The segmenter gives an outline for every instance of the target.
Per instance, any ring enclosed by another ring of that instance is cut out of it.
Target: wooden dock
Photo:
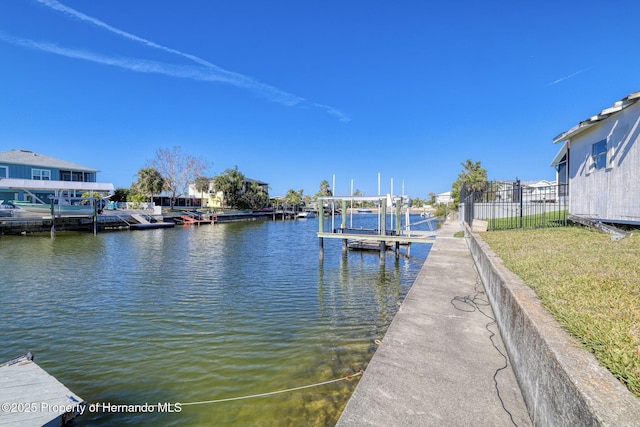
[[[215,224],[217,221],[217,217],[214,213],[187,212],[180,217],[184,225],[192,225],[211,224]]]
[[[86,402],[45,371],[33,361],[33,356],[31,352],[0,365],[0,426],[58,426],[65,425],[78,416],[85,412]]]

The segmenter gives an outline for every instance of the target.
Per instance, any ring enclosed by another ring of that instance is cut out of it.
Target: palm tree
[[[317,197],[328,196],[332,196],[332,192],[330,188],[329,182],[325,180],[322,180],[320,184],[320,188],[318,192],[315,196],[317,199]]]
[[[298,191],[292,190],[294,189],[289,189],[287,193],[284,198],[285,203],[292,205],[297,206],[301,204],[303,200],[303,194],[304,190],[302,189]]]
[[[463,202],[460,198],[462,189],[465,188],[467,194],[471,193],[475,191],[480,191],[486,188],[488,182],[486,169],[483,168],[480,161],[473,161],[472,159],[468,159],[463,163],[461,163],[463,169],[458,176],[457,180],[452,185],[451,195],[454,200],[454,209],[457,209],[458,205]]]
[[[226,170],[221,174],[213,178],[213,184],[215,191],[219,191],[223,193],[223,205],[230,207],[237,207],[241,195],[245,184],[245,177],[238,169],[236,165],[235,168]]]
[[[138,170],[138,179],[135,186],[138,191],[150,197],[150,200],[153,201],[153,196],[156,194],[160,194],[163,190],[165,185],[165,181],[161,174],[154,168],[148,167]]]
[[[195,180],[194,184],[195,190],[201,192],[201,200],[205,199],[204,198],[203,194],[205,191],[209,191],[209,190],[211,183],[211,179],[205,176],[200,176]]]
[[[254,181],[245,189],[245,191],[239,199],[239,204],[241,208],[246,209],[256,210],[261,209],[268,205],[269,201],[268,195],[258,183]]]

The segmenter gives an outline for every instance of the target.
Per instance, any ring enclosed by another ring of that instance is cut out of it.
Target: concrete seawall
[[[564,330],[553,316],[544,309],[533,290],[526,286],[520,278],[506,268],[500,259],[481,238],[467,227],[465,231],[467,242],[483,283],[523,396],[533,423],[542,426],[594,426],[598,425],[613,426],[640,426],[640,401],[609,372],[600,365],[592,354],[581,348],[579,343]]]
[[[337,427],[368,426],[512,426],[529,427],[531,422],[515,376],[505,356],[505,351],[465,239],[453,236],[462,229],[458,221],[443,224],[423,266],[349,401],[338,422]]]

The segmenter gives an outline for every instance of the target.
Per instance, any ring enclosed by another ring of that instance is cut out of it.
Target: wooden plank
[[[48,424],[55,425],[60,425],[85,412],[86,402],[45,371],[32,360],[29,353],[0,366],[0,426],[39,426]]]

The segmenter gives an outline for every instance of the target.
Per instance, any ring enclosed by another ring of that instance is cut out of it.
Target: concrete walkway
[[[510,364],[506,362],[504,347],[469,251],[465,239],[453,236],[462,227],[456,222],[446,222],[438,232],[438,236],[423,267],[345,409],[338,423],[338,427],[371,425],[376,426],[527,426],[532,425]]]

